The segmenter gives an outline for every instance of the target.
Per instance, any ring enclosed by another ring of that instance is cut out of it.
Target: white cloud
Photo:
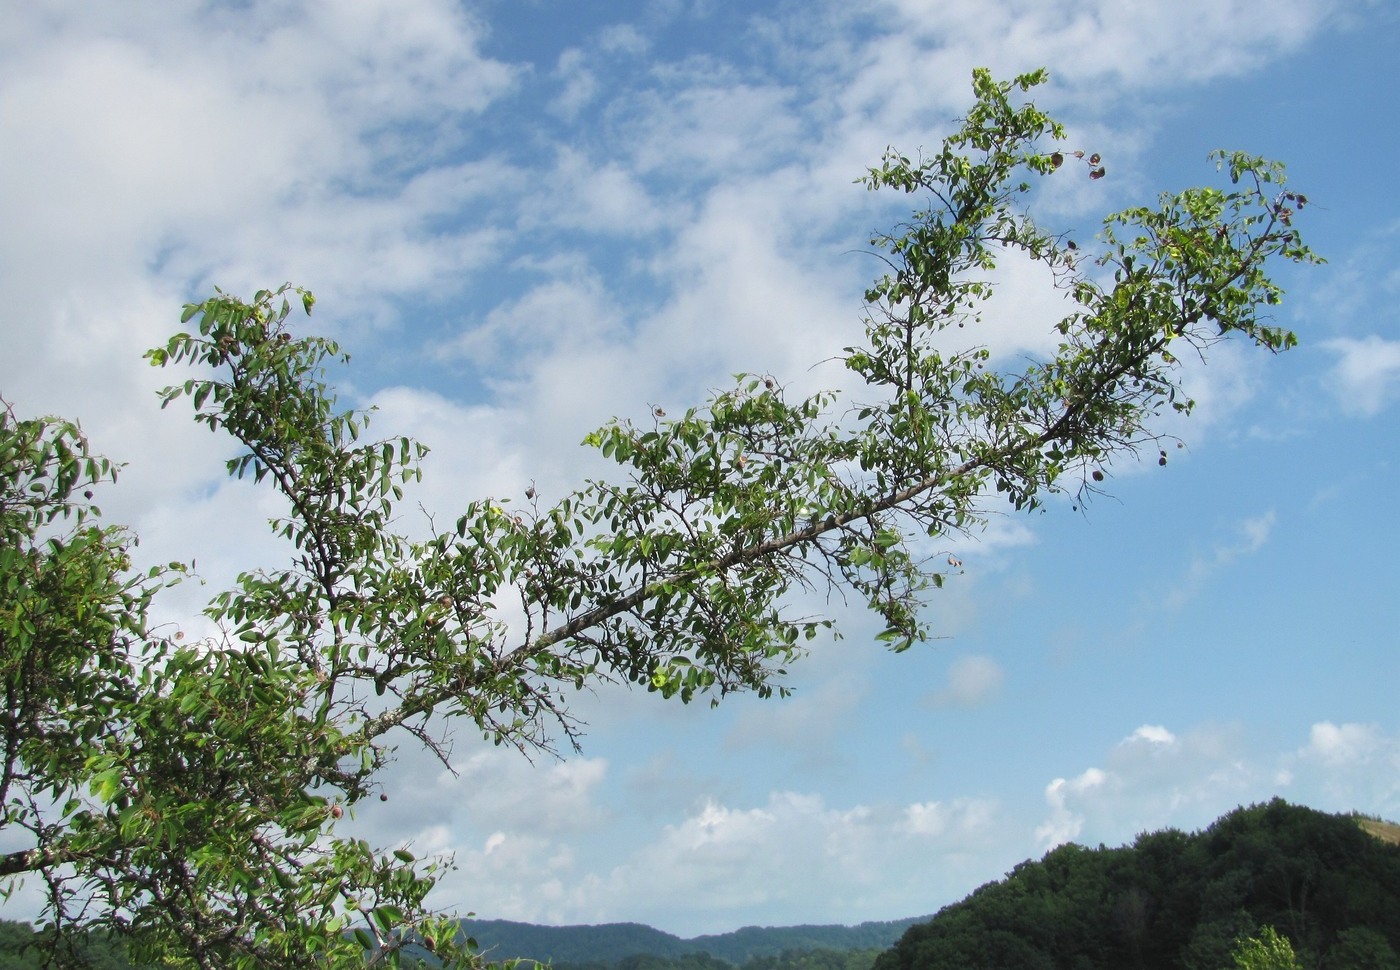
[[[357,809],[356,827],[379,845],[411,844],[425,852],[495,851],[504,841],[520,845],[526,840],[550,853],[556,852],[571,839],[589,837],[608,823],[611,810],[603,796],[609,780],[609,760],[579,756],[564,760],[527,760],[517,750],[491,747],[482,742],[462,743],[471,752],[453,757],[450,770],[422,751],[406,751],[385,777],[387,802],[368,801]]]
[[[771,922],[849,922],[928,912],[1003,871],[1031,847],[1009,838],[1005,807],[990,797],[955,796],[902,803],[876,799],[837,804],[815,792],[777,789],[760,796],[700,794],[684,805],[673,804],[664,790],[645,797],[634,785],[619,786],[606,760],[581,758],[531,766],[513,752],[477,748],[456,759],[457,777],[422,763],[396,765],[388,803],[363,806],[354,824],[379,844],[410,844],[417,854],[450,853],[457,864],[434,892],[434,902],[490,916],[559,924],[637,920],[680,933],[732,930],[759,906]],[[668,770],[649,777],[649,784],[667,784]]]
[[[1162,598],[1162,605],[1169,610],[1179,610],[1203,590],[1214,576],[1240,559],[1258,552],[1268,541],[1276,521],[1276,514],[1272,510],[1262,515],[1248,518],[1240,522],[1236,527],[1237,537],[1233,542],[1218,544],[1210,555],[1196,556],[1192,561],[1185,574]]]
[[[89,238],[105,229],[144,229],[146,245],[172,243],[171,233],[199,239],[212,216],[220,221],[272,215],[294,195],[327,184],[363,183],[372,170],[409,146],[379,140],[379,127],[479,110],[509,87],[512,71],[477,54],[478,32],[455,5],[433,0],[402,3],[251,4],[230,18],[171,3],[157,25],[114,12],[73,19],[61,39],[49,33],[27,48],[8,51],[3,114],[7,144],[24,149],[25,164],[9,170],[7,201],[28,227],[68,241]]]
[[[1200,827],[1238,805],[1264,801],[1277,795],[1327,811],[1363,811],[1393,817],[1400,808],[1400,738],[1388,735],[1377,726],[1323,721],[1311,726],[1306,744],[1293,749],[1251,741],[1240,726],[1201,725],[1179,735],[1160,725],[1143,725],[1109,751],[1105,768],[1091,767],[1071,779],[1055,778],[1045,788],[1045,801],[1049,811],[1034,831],[1043,849],[1071,840],[1112,845],[1128,842],[1136,833],[1171,826],[1189,830]]]
[[[1005,672],[1001,665],[990,657],[973,655],[957,658],[949,667],[947,685],[930,695],[930,702],[936,707],[955,707],[964,708],[980,706],[989,702],[1000,690],[1005,679]]]
[[[585,66],[585,54],[577,48],[571,48],[560,55],[556,68],[556,74],[563,82],[563,88],[553,104],[553,110],[567,118],[571,119],[596,98],[598,91],[598,82],[594,73]]]
[[[1376,726],[1350,723],[1339,725],[1324,720],[1311,726],[1309,743],[1298,753],[1304,760],[1316,760],[1331,766],[1349,766],[1367,763],[1383,750],[1384,742]]]
[[[1360,338],[1339,338],[1323,342],[1321,346],[1339,357],[1331,373],[1330,389],[1346,413],[1366,417],[1380,413],[1400,389],[1400,340],[1389,340],[1376,335]]]
[[[1056,778],[1047,785],[1044,798],[1050,811],[1034,832],[1044,848],[1079,839],[1089,844],[1118,844],[1130,840],[1136,832],[1154,830],[1169,825],[1189,828],[1202,825],[1235,805],[1268,792],[1269,761],[1278,755],[1265,754],[1259,764],[1250,764],[1237,729],[1201,726],[1180,737],[1161,725],[1143,725],[1109,751],[1106,768],[1090,767],[1072,779]]]
[[[629,107],[631,114],[623,128],[623,138],[639,172],[664,175],[668,181],[686,183],[719,175],[729,182],[747,173],[770,170],[776,160],[802,147],[803,124],[793,104],[797,92],[776,85],[748,83],[726,65],[706,58],[657,69],[654,90],[646,90]]]
[[[850,921],[888,917],[899,898],[941,898],[943,885],[968,875],[968,856],[987,850],[999,810],[995,804],[974,800],[945,804],[918,804],[900,808],[872,805],[835,809],[818,796],[775,791],[763,806],[744,809],[708,801],[682,821],[667,827],[660,838],[603,877],[587,880],[581,888],[584,895],[612,901],[628,912],[657,913],[656,898],[678,895],[694,902],[686,932],[708,931],[738,925],[755,906],[776,914],[776,919]],[[941,859],[940,865],[900,866],[899,858]]]
[[[1133,87],[1240,74],[1279,52],[1293,49],[1309,36],[1323,18],[1326,8],[1312,0],[1288,0],[1272,9],[1267,23],[1261,23],[1248,3],[1213,3],[1208,0],[1193,0],[1167,8],[1150,0],[1096,0],[1071,9],[1019,0],[992,2],[969,0],[931,4],[918,0],[893,0],[889,5],[904,18],[892,30],[934,41],[966,63],[986,64],[1003,74],[1026,69],[1027,65],[1052,64],[1061,75],[1077,84],[1103,83],[1107,77]],[[1213,38],[1210,44],[1201,44],[1201,37]]]
[[[628,24],[617,24],[603,30],[599,36],[599,45],[605,52],[632,55],[638,55],[646,52],[650,45],[648,40],[635,26]]]
[[[1318,792],[1318,802],[1333,810],[1361,810],[1391,818],[1400,817],[1400,736],[1389,734],[1376,724],[1322,721],[1311,725],[1308,742],[1284,763],[1294,785]]]
[[[635,174],[616,162],[595,163],[573,148],[563,146],[557,154],[554,170],[544,174],[541,187],[524,200],[522,219],[525,227],[538,230],[564,228],[611,234],[642,235],[680,217],[682,212],[664,213]]]
[[[386,137],[390,128],[427,122],[448,129],[452,120],[477,111],[509,89],[513,70],[479,55],[480,31],[459,5],[436,0],[403,3],[242,4],[235,14],[194,2],[126,9],[59,3],[6,7],[0,45],[0,137],[7,176],[0,185],[0,300],[5,306],[0,376],[6,395],[25,411],[49,411],[81,417],[100,448],[131,465],[107,510],[127,522],[176,511],[190,489],[201,495],[217,478],[230,444],[192,426],[182,406],[160,413],[153,391],[175,377],[146,367],[140,355],[174,329],[189,286],[205,289],[209,272],[237,293],[294,276],[323,290],[323,319],[381,315],[388,296],[460,276],[481,258],[490,230],[442,235],[427,222],[479,196],[500,174],[489,163],[446,166],[400,179],[384,174],[426,150],[424,143]]]
[[[536,835],[553,836],[560,833],[591,830],[602,820],[603,811],[597,804],[596,794],[606,781],[609,766],[606,760],[579,757],[552,763],[530,764],[513,751],[479,753],[456,765],[457,777],[440,779],[439,790],[460,802],[459,810],[470,815],[477,826],[484,822],[511,831],[525,831]],[[527,772],[530,784],[522,783]]]
[[[1170,745],[1176,742],[1176,736],[1164,727],[1160,725],[1142,725],[1120,744],[1125,745],[1141,742],[1153,745]]]
[[[1072,840],[1079,836],[1085,825],[1085,817],[1073,810],[1072,803],[1092,796],[1098,789],[1102,789],[1109,780],[1109,776],[1099,768],[1089,768],[1073,779],[1055,778],[1045,788],[1045,801],[1050,809],[1050,816],[1034,830],[1036,838],[1043,848],[1048,849]]]

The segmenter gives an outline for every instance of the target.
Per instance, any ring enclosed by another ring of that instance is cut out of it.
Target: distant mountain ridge
[[[638,923],[565,926],[549,926],[502,920],[462,920],[463,929],[476,940],[490,961],[520,957],[555,964],[614,964],[629,957],[646,955],[672,959],[701,952],[738,966],[755,957],[773,956],[792,950],[857,950],[889,948],[911,926],[931,919],[928,915],[893,921],[872,921],[854,925],[804,925],[784,927],[747,926],[729,933],[703,935],[687,939]]]

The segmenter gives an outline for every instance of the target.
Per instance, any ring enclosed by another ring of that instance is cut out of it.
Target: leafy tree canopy
[[[575,741],[569,692],[602,681],[627,681],[684,701],[738,691],[783,692],[782,671],[830,621],[794,611],[794,589],[841,590],[862,600],[884,621],[881,639],[899,651],[929,635],[919,606],[943,578],[931,552],[940,538],[979,529],[992,508],[1038,509],[1053,495],[1091,493],[1111,458],[1159,443],[1152,419],[1165,410],[1189,411],[1178,362],[1232,336],[1277,352],[1295,341],[1267,317],[1281,292],[1268,275],[1276,261],[1312,261],[1293,223],[1307,199],[1284,189],[1281,166],[1241,153],[1216,157],[1228,179],[1109,216],[1095,241],[1041,227],[1024,208],[1038,178],[1102,177],[1100,158],[1061,148],[1062,127],[1020,95],[1045,79],[1042,71],[1002,83],[978,70],[970,113],[937,152],[912,158],[891,150],[863,182],[916,197],[909,221],[872,240],[890,269],[870,287],[863,339],[844,349],[844,363],[864,384],[849,403],[826,394],[793,401],[773,377],[746,376],[699,408],[641,423],[614,421],[586,439],[622,467],[619,481],[590,481],[560,500],[485,498],[469,503],[451,526],[419,542],[394,531],[394,509],[425,450],[413,440],[371,440],[365,414],[340,409],[324,368],[344,356],[334,342],[293,332],[292,301],[312,296],[289,287],[243,299],[221,292],[184,310],[189,329],[148,354],[153,366],[191,368],[162,398],[192,405],[196,421],[240,444],[227,470],[278,491],[289,511],[272,525],[296,550],[284,569],[246,573],[207,608],[225,634],[196,644],[150,624],[149,602],[183,567],[132,574],[128,533],[100,525],[90,488],[115,474],[69,421],[0,415],[0,654],[6,698],[0,792],[8,854],[0,858],[0,877],[28,877],[46,894],[46,919],[59,930],[103,926],[131,941],[136,958],[202,967],[337,966],[399,960],[399,941],[416,938],[451,966],[475,961],[453,921],[433,915],[425,901],[438,865],[342,833],[343,814],[370,796],[395,744],[417,742],[436,752],[455,723],[527,751]],[[1059,350],[1018,369],[998,369],[985,346],[956,346],[958,327],[974,327],[993,293],[986,272],[1008,258],[1047,266],[1076,309],[1058,324]]]

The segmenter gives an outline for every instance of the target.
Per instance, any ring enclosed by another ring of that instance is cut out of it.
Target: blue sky
[[[103,508],[138,531],[150,560],[196,559],[208,586],[178,589],[163,606],[168,620],[201,632],[200,604],[240,569],[280,554],[259,529],[276,503],[219,475],[227,445],[155,405],[160,382],[139,356],[177,326],[180,305],[220,287],[243,293],[290,279],[318,293],[315,327],[342,339],[356,359],[337,379],[350,401],[379,407],[378,430],[414,434],[433,447],[419,501],[444,518],[478,495],[518,496],[533,481],[547,498],[608,469],[576,444],[606,418],[695,404],[737,370],[772,372],[798,391],[841,381],[829,359],[858,337],[868,233],[894,223],[907,199],[868,194],[852,181],[886,149],[933,147],[968,103],[970,70],[985,64],[1002,76],[1046,65],[1054,80],[1035,97],[1070,128],[1070,144],[1103,153],[1110,178],[1046,192],[1036,201],[1044,220],[1086,235],[1108,211],[1212,178],[1207,151],[1234,147],[1280,158],[1312,202],[1303,228],[1328,265],[1285,274],[1280,322],[1297,329],[1303,346],[1275,360],[1227,347],[1189,380],[1200,404],[1167,468],[1121,463],[1088,511],[993,519],[985,535],[954,547],[966,570],[928,605],[938,639],[899,657],[881,651],[868,618],[831,606],[845,634],[793,669],[789,700],[732,699],[713,711],[610,688],[578,699],[588,727],[581,756],[534,763],[458,738],[452,775],[406,746],[392,777],[396,795],[355,820],[373,839],[456,855],[437,902],[484,916],[561,923],[637,920],[687,935],[748,925],[886,919],[931,912],[1062,840],[1118,844],[1142,829],[1200,827],[1236,805],[1277,795],[1318,807],[1400,817],[1400,607],[1395,488],[1400,387],[1400,205],[1396,201],[1400,13],[1389,2],[1100,0],[1071,7],[1013,0],[766,3],[385,0],[111,3],[7,4],[0,17],[0,389],[20,411],[75,415],[105,452],[129,464]],[[1006,354],[1037,347],[1052,311],[1027,277],[1007,275],[982,339]]]

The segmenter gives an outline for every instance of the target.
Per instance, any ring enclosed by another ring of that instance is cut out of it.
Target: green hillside
[[[1400,827],[1352,816],[1331,815],[1276,800],[1229,813],[1201,833],[1187,834],[1173,830],[1140,835],[1130,847],[1089,849],[1069,843],[1040,859],[1019,864],[1005,879],[987,885],[910,931],[875,963],[875,970],[1221,970],[1232,965],[1233,942],[1270,925],[1289,939],[1308,970],[1400,970],[1400,846],[1391,840]]]
[[[1364,817],[1358,817],[1358,823],[1363,829],[1375,837],[1389,843],[1400,845],[1400,825],[1382,820]]]

